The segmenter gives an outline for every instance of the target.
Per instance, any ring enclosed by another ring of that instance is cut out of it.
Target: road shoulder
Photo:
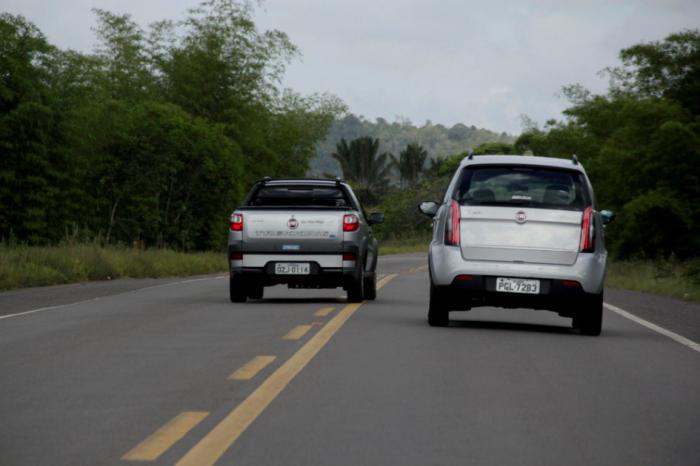
[[[639,317],[694,341],[700,341],[700,304],[669,297],[647,293],[611,288],[606,288],[605,293],[605,301]]]
[[[59,285],[18,289],[0,293],[0,317],[7,315],[15,314],[43,308],[62,306],[75,303],[133,291],[145,288],[190,280],[206,278],[214,278],[222,274],[217,274],[182,277],[135,279],[130,278]]]

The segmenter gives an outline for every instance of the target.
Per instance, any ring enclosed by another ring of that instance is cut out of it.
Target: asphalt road
[[[572,333],[569,320],[547,312],[487,308],[453,314],[450,328],[431,328],[425,323],[428,287],[424,255],[382,257],[383,286],[376,301],[348,306],[340,290],[307,290],[267,289],[264,300],[234,305],[228,301],[226,277],[203,277],[187,280],[126,281],[24,290],[0,294],[0,465],[128,465],[137,460],[156,465],[512,465],[700,465],[700,351],[606,309],[602,336],[595,338]],[[608,293],[610,303],[696,342],[700,307],[662,298],[654,302],[639,294]]]

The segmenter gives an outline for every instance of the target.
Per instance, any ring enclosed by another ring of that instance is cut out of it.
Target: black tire
[[[353,280],[350,284],[347,289],[347,298],[348,302],[355,303],[363,302],[362,301],[364,297],[364,274],[361,270],[360,276],[357,280]]]
[[[573,328],[579,330],[582,335],[599,336],[602,330],[603,306],[603,293],[592,295],[582,300],[582,305],[577,311],[572,323]]]
[[[248,297],[251,299],[256,299],[258,300],[263,299],[264,291],[264,287],[260,285],[251,285],[248,291]]]
[[[449,325],[449,307],[446,298],[441,290],[433,284],[431,279],[430,286],[429,306],[428,313],[428,322],[430,326],[437,327],[445,327]]]
[[[377,284],[376,271],[370,275],[365,276],[364,281],[364,289],[363,296],[364,294],[364,299],[369,300],[375,300],[377,295],[377,290],[376,286]]]
[[[230,276],[229,288],[230,294],[230,301],[235,303],[239,303],[246,302],[247,298],[247,294],[244,286],[241,280]]]

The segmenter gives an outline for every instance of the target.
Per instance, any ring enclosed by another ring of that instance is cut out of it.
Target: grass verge
[[[422,252],[427,254],[428,248],[430,241],[429,239],[417,239],[399,240],[394,239],[390,240],[379,241],[379,251],[380,255],[385,255]]]
[[[675,297],[691,301],[700,302],[700,263],[696,261],[686,263],[675,261],[611,261],[609,265],[606,286]]]
[[[78,244],[47,247],[12,246],[0,245],[0,289],[6,290],[15,288],[72,283],[94,280],[104,280],[129,277],[134,278],[148,278],[195,275],[227,271],[226,254],[213,252],[183,253],[170,250],[138,250],[125,247],[104,247],[88,244]]]

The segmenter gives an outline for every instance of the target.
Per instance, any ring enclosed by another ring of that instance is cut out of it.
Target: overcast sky
[[[283,30],[301,50],[303,56],[290,65],[283,84],[301,93],[330,92],[344,100],[352,112],[370,118],[383,117],[391,121],[400,116],[422,125],[426,120],[450,126],[458,122],[519,134],[522,113],[541,123],[550,118],[558,118],[568,103],[557,95],[564,84],[580,83],[594,91],[603,92],[608,84],[597,72],[616,63],[619,49],[644,41],[658,40],[683,28],[700,28],[700,1],[696,0],[577,0],[512,0],[508,1],[410,0],[267,0],[254,16],[260,28]],[[96,7],[130,15],[144,26],[156,20],[182,18],[187,9],[197,4],[198,0],[0,0],[0,10],[26,16],[46,34],[51,44],[91,52],[95,42],[91,28],[95,23],[90,9]]]

